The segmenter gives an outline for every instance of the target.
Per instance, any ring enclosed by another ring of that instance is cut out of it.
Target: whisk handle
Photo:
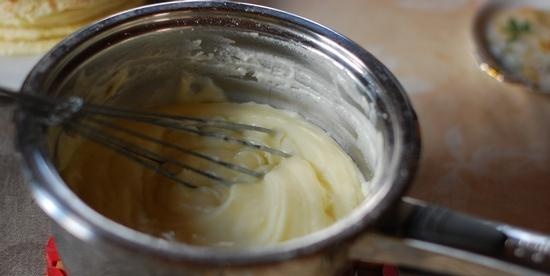
[[[2,87],[0,87],[0,106],[7,106],[12,105],[16,103],[18,97],[18,93],[12,90]]]
[[[0,106],[17,104],[22,108],[31,113],[47,125],[57,125],[64,122],[80,111],[84,103],[82,99],[77,97],[71,97],[63,99],[55,97],[49,97],[45,95],[40,95],[19,93],[12,90],[0,87]]]

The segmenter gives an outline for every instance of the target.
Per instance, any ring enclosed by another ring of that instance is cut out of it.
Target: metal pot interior
[[[414,172],[418,151],[418,140],[414,114],[398,83],[384,67],[370,55],[348,40],[316,24],[282,12],[243,4],[211,3],[190,2],[147,7],[122,14],[87,28],[70,37],[46,56],[32,72],[23,87],[23,93],[44,93],[61,96],[77,95],[91,102],[123,107],[146,108],[170,102],[179,87],[182,74],[191,74],[210,78],[218,86],[224,90],[231,101],[261,103],[297,112],[314,124],[328,132],[355,162],[366,180],[365,191],[367,195],[365,202],[346,218],[328,228],[281,247],[255,251],[255,256],[294,250],[311,251],[358,233],[383,214],[401,195]],[[49,195],[49,199],[65,211],[63,215],[51,215],[63,228],[78,236],[82,234],[66,225],[67,216],[77,218],[92,236],[109,239],[114,237],[126,243],[184,254],[181,245],[172,248],[158,247],[157,239],[151,239],[109,222],[90,209],[84,208],[77,196],[69,192],[59,176],[45,180],[44,174],[55,174],[54,148],[40,148],[26,142],[22,146],[27,166],[35,178],[34,186]],[[29,136],[30,129],[21,127],[19,137]],[[41,167],[34,166],[42,157],[49,165]],[[49,140],[55,140],[54,132],[50,132]],[[42,141],[45,137],[40,133],[36,138]],[[32,153],[40,152],[38,159]],[[210,260],[216,259],[214,255],[209,255]]]

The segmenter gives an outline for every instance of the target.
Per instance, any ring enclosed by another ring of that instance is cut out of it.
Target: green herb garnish
[[[512,42],[518,40],[521,35],[524,34],[529,33],[531,29],[531,24],[527,21],[520,22],[514,18],[510,18],[507,23],[504,29],[508,36],[507,40],[509,41],[507,42]]]

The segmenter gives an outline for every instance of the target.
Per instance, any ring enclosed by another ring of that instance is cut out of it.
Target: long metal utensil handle
[[[32,110],[45,112],[50,111],[55,107],[62,103],[63,101],[56,98],[40,95],[35,95],[20,93],[0,86],[0,105],[4,106],[9,105],[18,104],[19,106],[26,107]]]
[[[20,97],[18,92],[13,91],[3,87],[0,87],[0,106],[4,106],[11,105],[15,104],[16,100]]]
[[[0,104],[5,105],[11,105],[16,104],[41,120],[45,125],[57,125],[65,121],[81,110],[81,109],[84,104],[83,100],[77,97],[70,97],[65,99],[43,95],[26,94],[17,92],[6,88],[0,87]]]

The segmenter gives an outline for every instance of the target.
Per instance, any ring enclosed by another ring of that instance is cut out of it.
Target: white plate
[[[507,72],[502,68],[497,60],[493,57],[488,48],[485,34],[488,21],[496,14],[500,11],[507,9],[511,9],[521,7],[530,7],[541,10],[546,10],[550,11],[550,1],[546,0],[490,0],[483,3],[478,9],[474,18],[472,26],[473,41],[476,48],[476,53],[480,69],[489,75],[499,81],[519,85],[534,91],[550,93],[550,91],[541,91],[538,87],[531,83],[528,83],[514,75]]]
[[[29,72],[42,56],[40,55],[33,56],[20,56],[16,57],[0,56],[0,86],[12,89],[18,90]]]

